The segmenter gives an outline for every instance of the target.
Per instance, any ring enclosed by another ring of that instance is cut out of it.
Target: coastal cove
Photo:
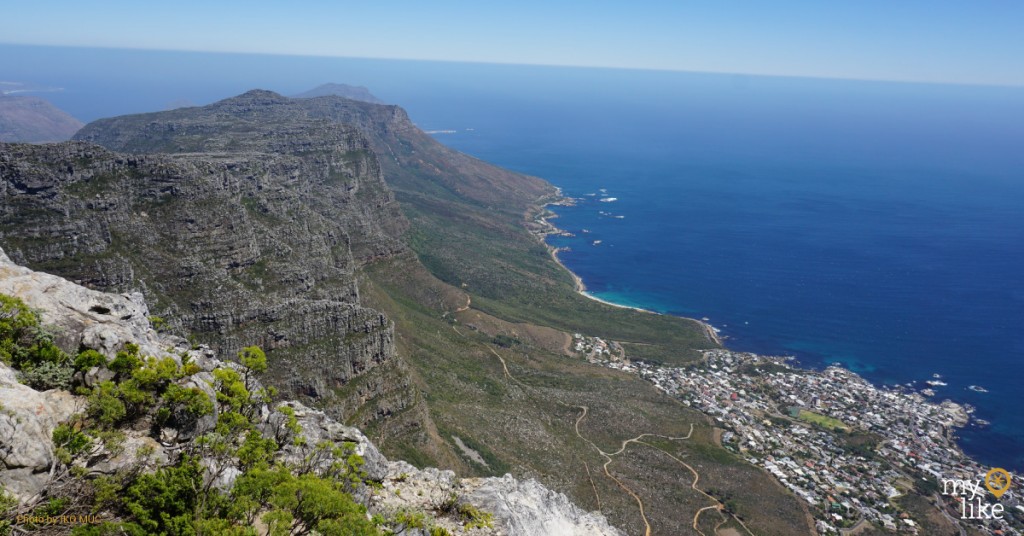
[[[627,305],[604,299],[588,291],[582,278],[565,265],[559,255],[563,248],[553,246],[548,242],[549,237],[573,237],[572,233],[559,228],[549,220],[557,218],[557,214],[547,208],[553,206],[563,206],[570,207],[575,206],[577,199],[562,197],[558,200],[544,205],[540,213],[534,220],[539,226],[539,230],[533,234],[546,245],[552,260],[565,270],[572,278],[576,292],[589,299],[613,307],[631,310],[649,314],[665,314],[634,305]],[[713,326],[705,320],[691,319],[703,327],[707,339],[717,345],[723,345],[723,341],[719,334],[721,330]],[[568,247],[563,251],[571,251]]]
[[[892,504],[906,505],[910,482],[925,481],[924,489],[935,489],[951,475],[985,475],[990,467],[962,450],[958,436],[967,427],[987,424],[974,417],[975,407],[935,398],[934,388],[947,385],[935,375],[920,392],[907,385],[877,386],[838,363],[819,369],[801,367],[792,356],[768,356],[722,348],[703,351],[701,360],[683,367],[623,358],[619,343],[576,333],[574,343],[585,350],[587,361],[637,376],[650,382],[660,391],[687,406],[697,408],[715,420],[717,443],[776,477],[783,486],[812,505],[831,503],[847,510],[857,509],[861,520],[896,531],[900,520],[891,513]],[[548,245],[551,256],[572,276],[579,294],[608,305],[655,314],[663,313],[610,301],[589,294],[582,279],[562,263],[558,255],[572,249]],[[550,221],[559,215],[545,208],[534,220],[539,226],[538,237],[544,241],[575,238],[574,234],[559,228]],[[821,533],[835,534],[842,527],[843,517],[833,518],[826,509],[815,514],[815,525]],[[846,487],[844,494],[856,499],[839,503],[820,489],[826,482]],[[547,206],[565,208],[576,207],[584,200],[565,197]],[[726,346],[716,334],[721,331],[702,320],[713,342]],[[1015,479],[1013,491],[1020,495],[1024,485]],[[590,352],[590,348],[602,348],[609,344],[611,352]],[[973,392],[985,392],[983,388],[972,386]],[[1010,507],[1021,508],[1017,502],[1009,502]]]
[[[1021,127],[1007,124],[998,114],[1024,109],[1022,93],[986,93],[990,88],[960,88],[809,81],[805,85],[759,80],[760,87],[731,88],[725,78],[717,96],[694,89],[706,80],[676,81],[691,92],[656,111],[639,99],[623,104],[620,96],[598,94],[584,104],[561,101],[569,111],[547,105],[532,109],[516,98],[500,102],[473,119],[474,130],[436,136],[444,143],[484,159],[550,180],[577,202],[550,207],[563,234],[547,238],[560,259],[585,285],[587,295],[614,304],[698,319],[709,318],[731,350],[770,355],[793,355],[801,366],[820,370],[836,362],[876,384],[934,391],[933,401],[948,399],[977,408],[975,421],[958,431],[958,445],[982,464],[1024,470],[1024,416],[1014,409],[1024,403],[1020,390],[1024,346],[1014,330],[1024,323],[1024,300],[1016,275],[1024,271],[1024,254],[1012,245],[1024,242],[1024,218],[1016,207],[1024,200],[1021,157],[1005,144],[1024,137]],[[952,132],[933,124],[950,115],[972,116],[971,129]],[[824,103],[845,100],[862,114],[825,109]],[[785,100],[789,115],[770,115],[767,107]],[[437,128],[461,122],[433,116],[427,124]]]

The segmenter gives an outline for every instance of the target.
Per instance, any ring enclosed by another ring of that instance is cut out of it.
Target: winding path
[[[704,511],[713,510],[718,512],[722,519],[715,527],[716,534],[719,527],[729,521],[730,517],[723,513],[725,507],[719,500],[697,487],[701,476],[693,467],[674,455],[656,446],[641,440],[646,437],[658,437],[672,441],[691,439],[694,429],[694,423],[690,423],[690,429],[685,436],[678,437],[666,436],[661,434],[645,433],[623,441],[617,451],[608,453],[603,450],[581,433],[579,427],[589,410],[587,406],[577,406],[582,410],[575,423],[574,428],[578,437],[588,443],[602,456],[606,459],[603,469],[604,473],[632,497],[637,503],[641,518],[645,526],[644,536],[651,536],[651,526],[646,516],[642,499],[632,490],[617,478],[611,474],[608,468],[614,457],[623,454],[630,443],[637,443],[659,451],[683,466],[694,475],[690,488],[716,503],[713,505],[704,507],[695,512],[692,524],[693,529],[703,536],[707,536],[698,528],[700,516]],[[730,516],[752,536],[752,531],[738,518]]]
[[[743,522],[734,516],[727,516],[724,512],[725,506],[715,498],[697,487],[701,475],[691,466],[665,450],[641,440],[647,437],[656,437],[673,441],[690,439],[694,431],[694,423],[690,422],[690,429],[685,436],[675,437],[652,433],[644,433],[632,438],[623,440],[618,450],[610,453],[603,450],[580,432],[580,424],[586,417],[590,408],[586,406],[575,406],[582,411],[574,423],[574,429],[577,436],[591,446],[606,460],[602,467],[603,473],[634,499],[637,504],[640,516],[645,526],[644,536],[651,536],[652,532],[651,526],[646,514],[644,504],[640,496],[612,474],[609,470],[609,465],[613,462],[615,457],[625,452],[628,446],[632,443],[643,445],[663,453],[683,466],[693,474],[692,489],[714,502],[714,505],[704,507],[695,512],[692,525],[694,530],[702,536],[707,536],[698,527],[700,516],[706,510],[716,510],[723,519],[714,528],[716,534],[719,527],[729,521],[730,517],[746,530],[749,535],[754,535]],[[506,361],[499,353],[489,346],[485,346],[501,363],[504,375],[509,380],[526,389],[530,388],[521,382],[510,373]],[[587,464],[583,462],[598,504],[598,511],[602,511],[601,500]],[[470,302],[468,298],[466,306],[457,310],[459,312],[470,309]],[[461,336],[463,335],[452,325],[453,329]]]

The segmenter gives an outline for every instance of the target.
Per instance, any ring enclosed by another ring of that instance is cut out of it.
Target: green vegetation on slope
[[[650,438],[651,445],[633,443],[609,465],[609,471],[641,496],[648,519],[657,534],[687,534],[695,511],[714,504],[704,495],[690,488],[693,474],[674,458],[684,459],[701,472],[700,488],[713,487],[730,492],[737,515],[766,534],[795,534],[806,532],[804,513],[798,499],[787,493],[768,475],[714,444],[707,417],[664,396],[642,379],[571,358],[532,342],[507,322],[508,330],[498,337],[457,321],[449,312],[459,291],[432,278],[413,258],[398,258],[368,266],[360,283],[363,298],[370,306],[386,312],[396,325],[398,351],[408,361],[422,391],[434,426],[405,437],[387,428],[387,421],[377,422],[365,431],[388,455],[398,457],[419,451],[425,464],[448,466],[466,475],[499,475],[507,471],[533,475],[552,488],[567,491],[582,508],[602,511],[612,523],[633,534],[644,527],[635,500],[602,471],[606,460],[594,447],[615,452],[625,440],[649,433],[681,438],[687,436],[693,424],[692,438],[672,441]],[[582,438],[575,431],[584,407],[587,415],[579,424]],[[475,460],[470,451],[477,453],[484,463]],[[516,338],[519,344],[500,344]]]
[[[844,431],[850,428],[840,420],[803,409],[798,410],[797,418],[802,421],[817,425],[830,430],[840,430]]]
[[[546,246],[524,227],[522,217],[497,212],[454,201],[445,202],[425,196],[399,193],[398,199],[411,225],[409,243],[428,270],[444,282],[463,289],[472,296],[473,308],[512,322],[524,322],[551,327],[568,332],[579,332],[627,343],[628,353],[633,357],[668,363],[690,362],[698,355],[692,350],[715,347],[698,324],[692,320],[609,306],[576,293],[571,275],[553,260]]]

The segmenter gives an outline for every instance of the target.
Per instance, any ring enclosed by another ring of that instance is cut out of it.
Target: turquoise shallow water
[[[423,128],[457,131],[437,136],[442,142],[484,159],[548,179],[582,202],[558,209],[557,225],[577,235],[551,241],[572,249],[561,257],[600,298],[672,314],[710,318],[735,349],[796,356],[808,367],[840,362],[878,383],[917,384],[940,373],[950,385],[938,389],[940,397],[973,404],[991,427],[969,427],[960,434],[962,447],[988,464],[1024,470],[1024,214],[1024,90],[631,71],[203,54],[84,50],[0,46],[0,70],[6,78],[65,88],[46,97],[83,119],[159,109],[183,99],[200,105],[256,87],[292,94],[331,80],[366,85],[385,100],[403,105]],[[972,383],[988,388],[987,395],[966,390]],[[599,202],[602,187],[616,201]]]

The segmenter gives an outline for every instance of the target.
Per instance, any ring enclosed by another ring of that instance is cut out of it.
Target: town
[[[955,443],[954,430],[969,424],[971,410],[947,400],[937,404],[910,390],[876,387],[853,372],[835,365],[818,372],[789,365],[791,358],[763,356],[720,349],[703,351],[703,361],[689,367],[666,367],[628,359],[617,343],[575,334],[573,349],[589,361],[641,376],[667,394],[713,418],[723,446],[775,476],[779,482],[810,505],[820,534],[848,534],[867,522],[891,532],[907,534],[927,534],[900,505],[899,498],[914,488],[940,506],[948,520],[967,524],[991,534],[1020,535],[1024,526],[1024,506],[1019,498],[1024,489],[1018,478],[1000,501],[1007,514],[1001,519],[959,521],[965,497],[942,495],[943,480],[979,480],[989,470],[966,456]]]

